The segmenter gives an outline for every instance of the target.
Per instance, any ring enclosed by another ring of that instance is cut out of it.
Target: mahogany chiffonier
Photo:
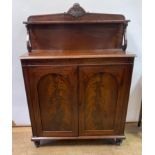
[[[135,54],[130,54],[125,52],[127,46],[126,31],[128,22],[123,15],[111,14],[87,13],[80,5],[76,3],[66,13],[30,16],[26,22],[23,23],[26,24],[28,38],[27,43],[28,53],[27,53],[20,57],[22,66],[27,98],[32,130],[32,140],[38,147],[40,144],[40,140],[65,139],[112,139],[118,144],[125,138],[124,131],[130,88],[133,66]]]

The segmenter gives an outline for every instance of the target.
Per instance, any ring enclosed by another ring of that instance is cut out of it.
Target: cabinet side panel
[[[25,88],[27,98],[27,102],[28,106],[30,119],[31,123],[32,131],[33,136],[37,136],[37,131],[35,119],[34,113],[34,109],[32,101],[32,93],[31,93],[29,80],[31,77],[29,75],[29,68],[25,66],[24,67],[22,66],[23,75]]]
[[[129,99],[130,91],[131,83],[133,68],[133,64],[130,64],[126,66],[124,76],[124,86],[122,90],[122,96],[121,101],[120,105],[121,103],[121,108],[120,108],[118,113],[121,115],[120,120],[118,120],[117,129],[117,134],[124,134],[125,125],[127,112]]]

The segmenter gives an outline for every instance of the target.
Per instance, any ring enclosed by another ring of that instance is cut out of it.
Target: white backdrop
[[[13,107],[12,118],[17,125],[29,125],[30,123],[28,111],[26,98],[23,80],[21,66],[19,59],[19,56],[26,52],[26,31],[25,26],[21,23],[26,20],[29,15],[42,14],[58,13],[65,12],[76,2],[80,3],[80,4],[86,11],[91,12],[109,13],[124,14],[126,18],[131,20],[127,29],[128,45],[127,51],[134,52],[137,56],[135,62],[132,81],[127,117],[127,122],[134,122],[138,120],[141,98],[141,50],[142,52],[141,45],[142,36],[141,29],[141,24],[142,20],[141,13],[141,0],[90,0],[76,0],[78,1],[70,0],[58,0],[54,1],[48,0],[45,1],[41,0],[13,0],[13,15],[12,28],[13,36],[12,40],[13,48],[13,52],[12,56],[13,62],[13,69],[12,67],[13,73],[13,96],[12,101]]]

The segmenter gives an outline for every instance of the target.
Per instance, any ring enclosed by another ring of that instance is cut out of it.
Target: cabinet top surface
[[[21,59],[68,59],[85,58],[98,58],[115,57],[135,57],[135,54],[129,53],[125,53],[121,50],[113,49],[114,50],[107,49],[109,50],[93,50],[93,53],[92,50],[61,50],[50,50],[47,52],[41,51],[37,51],[30,53],[26,53],[19,58]]]

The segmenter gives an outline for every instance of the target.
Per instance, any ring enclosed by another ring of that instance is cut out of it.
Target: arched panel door
[[[30,70],[31,77],[33,77],[33,79],[31,79],[31,90],[33,91],[34,95],[34,99],[33,103],[34,107],[36,124],[37,124],[37,129],[39,136],[75,136],[78,134],[78,130],[77,105],[77,79],[76,68],[74,67],[50,67],[44,66],[46,67],[32,67]]]
[[[108,66],[90,66],[80,67],[80,99],[79,103],[80,107],[79,106],[80,112],[79,110],[80,117],[79,122],[80,130],[80,134],[81,136],[85,135],[86,136],[109,135],[116,134],[120,118],[119,110],[121,107],[121,98],[120,94],[123,89],[123,77],[125,72],[124,67],[118,66],[110,66],[106,65]]]

